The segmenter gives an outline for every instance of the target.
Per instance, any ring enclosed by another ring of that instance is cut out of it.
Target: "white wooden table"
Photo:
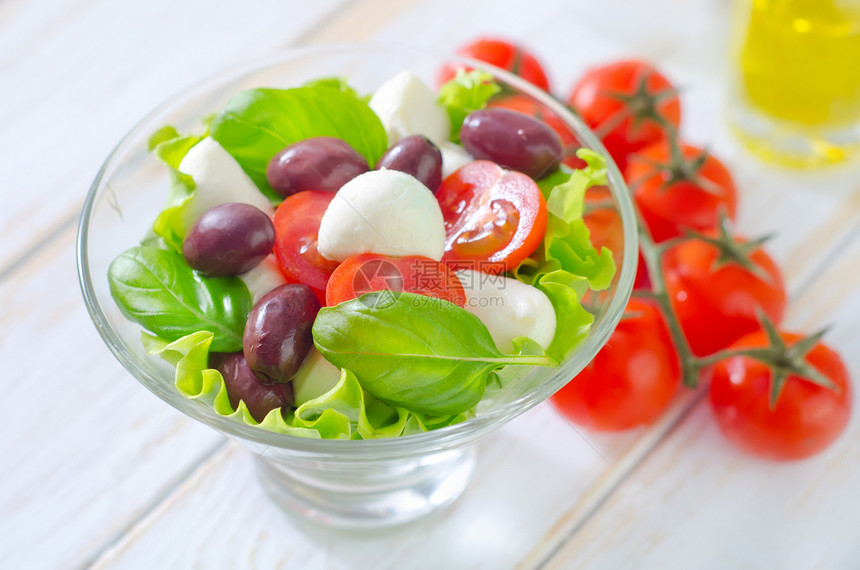
[[[399,568],[860,568],[860,422],[855,418],[837,444],[816,458],[797,464],[772,464],[745,457],[723,441],[698,394],[682,395],[664,419],[648,429],[609,437],[575,430],[544,404],[482,441],[475,480],[453,509],[410,527],[380,534],[358,535],[313,529],[287,517],[270,504],[256,482],[248,454],[213,431],[179,414],[136,383],[111,356],[90,323],[76,282],[74,244],[77,217],[88,186],[113,144],[146,112],[173,93],[229,66],[295,45],[366,41],[395,41],[451,48],[484,33],[523,41],[546,62],[556,94],[565,95],[584,66],[628,54],[652,59],[684,88],[684,134],[690,141],[708,145],[730,166],[741,188],[740,231],[778,234],[768,247],[785,272],[792,298],[787,325],[808,332],[831,322],[827,341],[843,353],[854,380],[860,379],[860,179],[857,168],[805,175],[771,169],[746,156],[727,133],[722,118],[726,2],[722,0],[602,0],[330,0],[170,1],[55,0],[50,3],[2,0],[0,10],[0,361],[4,365],[0,451],[0,567],[7,568]]]

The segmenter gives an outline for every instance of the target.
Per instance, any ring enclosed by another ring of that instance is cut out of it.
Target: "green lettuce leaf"
[[[181,255],[173,251],[147,246],[138,246],[125,251],[112,261],[108,271],[108,279],[111,293],[122,313],[128,318],[160,337],[171,341],[200,330],[213,331],[212,351],[231,352],[241,350],[245,322],[252,306],[251,296],[244,282],[237,277],[205,277],[192,270]]]
[[[273,156],[289,144],[311,137],[330,136],[344,140],[368,160],[369,165],[374,165],[387,148],[388,142],[384,127],[374,112],[353,91],[343,89],[341,82],[334,87],[329,80],[311,86],[288,89],[259,88],[243,91],[232,98],[212,119],[210,135],[234,157],[259,188],[273,200],[279,199],[266,180],[266,167]]]
[[[395,408],[375,398],[363,390],[353,373],[344,369],[336,385],[323,395],[304,403],[289,414],[284,415],[278,409],[270,411],[261,423],[251,416],[242,400],[235,409],[230,403],[223,377],[219,371],[208,368],[208,357],[214,335],[207,331],[198,331],[172,342],[144,333],[142,338],[145,349],[151,354],[160,356],[175,367],[174,385],[179,393],[189,399],[200,401],[222,416],[270,431],[301,437],[329,439],[368,439],[394,437],[445,427],[472,417],[470,412],[442,417],[416,415],[402,408]]]
[[[611,251],[605,247],[598,251],[592,244],[589,231],[583,219],[585,190],[593,186],[606,184],[606,169],[603,157],[589,149],[579,149],[578,156],[587,162],[587,167],[578,170],[562,169],[538,183],[546,197],[548,214],[547,228],[543,242],[532,256],[523,261],[514,271],[515,276],[526,283],[537,284],[544,275],[558,271],[565,271],[584,280],[571,283],[581,297],[587,288],[602,290],[610,285],[616,269]]]
[[[439,99],[445,106],[449,116],[451,127],[451,140],[459,143],[459,132],[463,122],[467,115],[474,111],[484,108],[491,97],[500,92],[501,88],[492,75],[484,71],[478,70],[466,71],[462,68],[457,70],[456,76],[440,87],[439,92]]]

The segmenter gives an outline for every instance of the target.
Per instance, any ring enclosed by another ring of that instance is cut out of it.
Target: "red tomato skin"
[[[699,356],[708,355],[727,347],[742,336],[760,329],[757,313],[759,307],[773,323],[777,324],[781,321],[786,305],[786,294],[780,270],[767,253],[759,247],[751,253],[750,260],[768,276],[767,281],[734,263],[727,264],[718,269],[712,269],[719,253],[716,247],[701,240],[687,240],[667,250],[663,262],[665,285],[674,311],[679,321],[693,353]]]
[[[549,81],[547,75],[538,59],[519,45],[508,40],[497,38],[478,38],[462,46],[456,50],[457,55],[485,62],[510,72],[546,91],[549,91]],[[452,62],[443,66],[438,75],[437,80],[440,86],[454,77],[461,64]]]
[[[366,253],[353,256],[343,261],[333,273],[328,281],[326,292],[326,306],[331,306],[358,297],[366,292],[385,289],[397,292],[409,292],[442,299],[464,308],[466,300],[465,291],[459,279],[451,269],[443,263],[421,256],[394,257],[378,254]],[[361,290],[356,290],[356,283],[361,283]]]
[[[599,431],[618,431],[649,424],[661,415],[670,403],[680,383],[681,376],[679,360],[663,315],[654,301],[632,298],[627,305],[624,316],[606,344],[583,370],[564,387],[553,395],[550,401],[562,415],[575,424]]]
[[[575,85],[568,100],[568,105],[577,112],[586,124],[598,134],[607,150],[622,171],[627,163],[628,156],[653,143],[667,139],[669,135],[665,126],[649,118],[634,122],[630,115],[624,116],[626,103],[613,95],[633,95],[644,77],[649,94],[659,93],[673,88],[670,81],[650,64],[637,60],[623,60],[589,69]],[[677,95],[671,95],[656,104],[656,110],[676,133],[680,123],[681,109]]]
[[[852,389],[846,368],[839,355],[820,342],[806,355],[806,361],[839,387],[838,391],[819,386],[796,376],[789,376],[773,409],[769,407],[771,373],[766,365],[751,358],[740,356],[731,357],[716,364],[710,373],[709,402],[720,429],[726,438],[746,452],[759,457],[772,460],[798,460],[813,456],[830,446],[844,430],[849,420],[852,408]],[[743,337],[732,348],[766,347],[768,343],[765,333],[759,331]],[[783,332],[782,336],[789,344],[802,337],[796,334]]]
[[[463,166],[445,179],[436,194],[444,219],[446,231],[446,244],[443,261],[455,269],[475,269],[490,273],[499,273],[513,269],[539,246],[545,234],[548,216],[544,197],[532,179],[521,173],[504,169],[491,161],[477,160]],[[493,239],[486,239],[477,249],[457,244],[460,237],[479,226],[484,227],[492,225],[491,232]],[[503,204],[505,208],[516,212],[517,218],[512,228],[499,227],[491,222],[499,220],[492,208],[493,204]]]
[[[657,165],[669,163],[671,152],[668,143],[657,143],[632,156],[625,169],[624,175],[651,235],[656,243],[682,235],[686,228],[706,234],[713,232],[719,227],[721,212],[730,220],[736,219],[738,192],[731,174],[719,159],[709,154],[698,175],[709,185],[711,192],[690,181],[683,180],[666,184],[668,173]],[[700,148],[687,144],[682,144],[683,155],[688,160],[693,160],[703,152]]]
[[[323,258],[317,248],[320,219],[336,193],[317,191],[303,191],[286,198],[276,209],[273,220],[276,236],[274,251],[284,277],[288,282],[305,284],[312,288],[322,304],[325,304],[325,290],[328,279],[339,263]]]

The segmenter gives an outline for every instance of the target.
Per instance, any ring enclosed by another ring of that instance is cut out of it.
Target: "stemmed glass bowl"
[[[599,141],[577,118],[546,93],[511,74],[482,63],[422,49],[364,45],[298,49],[228,71],[172,97],[137,124],[117,145],[100,169],[87,196],[80,220],[77,251],[80,283],[91,318],[107,346],[132,376],[171,406],[242,444],[256,459],[261,482],[275,502],[289,512],[336,528],[381,528],[414,520],[451,504],[466,489],[475,459],[473,442],[548,398],[578,373],[602,347],[620,319],[631,291],[637,262],[636,221],[630,198],[617,168],[609,159],[608,188],[601,200],[602,207],[612,209],[620,221],[615,243],[618,268],[610,288],[585,298],[585,305],[596,317],[586,340],[566,361],[553,368],[536,367],[522,381],[482,404],[476,417],[459,424],[429,432],[388,439],[362,440],[319,440],[274,433],[217,415],[210,407],[180,395],[174,387],[174,369],[158,357],[147,354],[140,340],[141,328],[123,317],[111,296],[107,278],[108,266],[119,253],[139,242],[163,206],[169,182],[166,168],[147,151],[147,140],[154,131],[168,123],[184,133],[198,129],[200,119],[215,111],[240,90],[258,87],[292,88],[322,77],[343,77],[361,93],[370,93],[387,79],[407,68],[432,86],[443,63],[457,60],[470,67],[481,67],[494,74],[507,93],[515,93],[557,115],[581,146],[606,154]]]

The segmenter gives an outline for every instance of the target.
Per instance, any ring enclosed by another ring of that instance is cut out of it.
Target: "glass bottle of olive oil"
[[[736,99],[730,117],[735,129],[747,145],[759,154],[779,162],[796,166],[811,166],[842,161],[851,153],[860,151],[860,0],[736,0],[733,25],[735,30]]]

